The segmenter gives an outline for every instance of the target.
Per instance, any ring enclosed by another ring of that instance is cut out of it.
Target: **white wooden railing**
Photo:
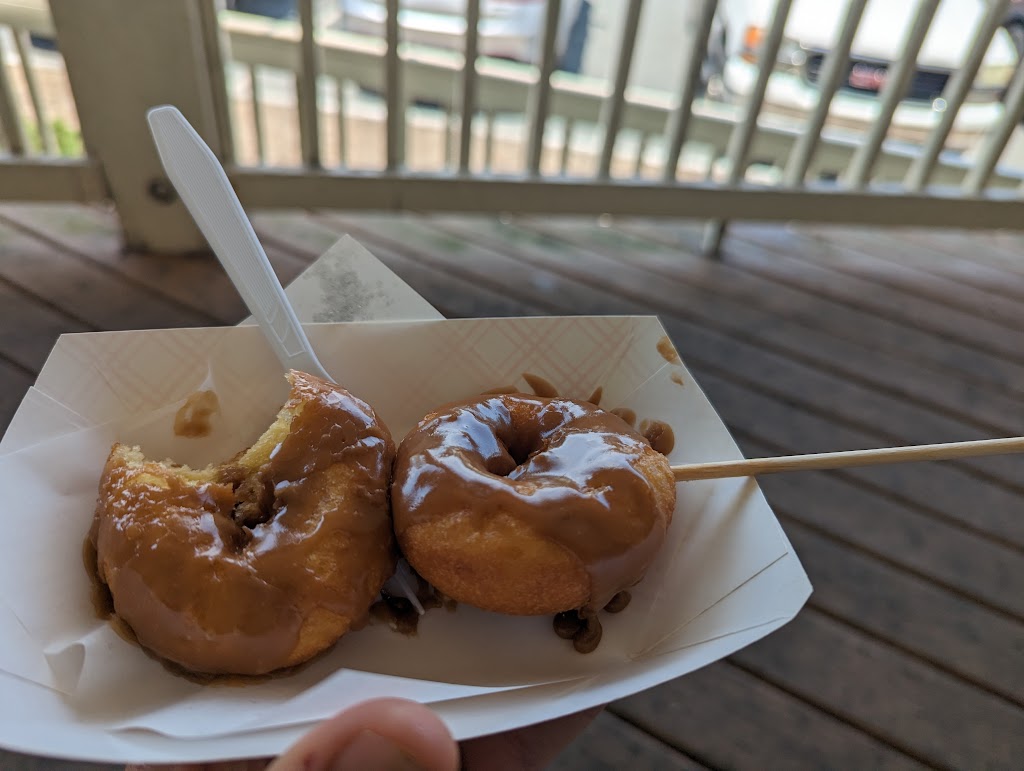
[[[698,0],[677,94],[627,87],[644,2],[629,0],[610,82],[555,71],[554,28],[560,2],[550,0],[541,63],[536,67],[479,57],[475,23],[468,23],[464,54],[398,43],[397,0],[389,0],[386,36],[376,39],[316,28],[312,0],[299,0],[299,22],[280,22],[223,11],[209,0],[0,0],[0,120],[7,156],[0,155],[0,201],[114,201],[130,247],[184,252],[202,243],[162,175],[144,124],[145,109],[169,101],[181,107],[222,159],[244,204],[257,207],[605,213],[709,219],[707,248],[716,250],[728,219],[787,219],[898,224],[1023,228],[1022,171],[998,167],[999,157],[1024,113],[1024,67],[1017,66],[1000,114],[971,155],[945,150],[956,118],[1009,2],[993,0],[978,25],[966,59],[943,93],[947,106],[923,141],[915,145],[886,138],[939,0],[921,0],[903,51],[879,97],[879,118],[860,136],[829,127],[829,111],[867,0],[849,0],[844,27],[820,70],[818,102],[800,125],[762,110],[792,2],[779,0],[759,53],[758,77],[747,100],[738,106],[698,98],[698,79],[717,5],[716,0]],[[58,35],[70,87],[63,96],[79,122],[87,153],[56,141],[40,74],[54,69],[65,78],[58,55],[33,52],[27,34]],[[266,84],[283,82],[294,85],[281,104],[265,97]],[[480,0],[468,0],[467,15],[477,20]],[[443,150],[423,152],[428,140]],[[383,94],[377,105],[364,91]]]

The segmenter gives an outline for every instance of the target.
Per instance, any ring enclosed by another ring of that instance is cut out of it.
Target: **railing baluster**
[[[1009,0],[992,0],[987,13],[976,28],[974,41],[965,61],[953,74],[943,93],[947,105],[938,122],[931,132],[921,153],[912,164],[903,182],[909,191],[920,192],[928,183],[939,155],[943,148],[963,102],[972,86],[993,37],[1003,23]]]
[[[494,128],[495,116],[493,111],[487,111],[485,114],[485,133],[484,164],[484,171],[491,172],[493,164],[494,140]]]
[[[453,116],[449,107],[442,108],[443,118],[443,124],[442,133],[444,149],[443,150],[443,170],[447,170],[451,168],[453,158],[452,137]]]
[[[252,106],[252,115],[256,144],[258,163],[263,166],[266,162],[265,155],[265,141],[261,108],[261,88],[259,84],[258,71],[255,65],[250,64],[248,68]]]
[[[602,106],[599,122],[603,133],[603,145],[599,163],[598,178],[604,180],[609,178],[614,149],[623,115],[625,99],[625,92],[631,66],[643,0],[629,0],[615,71],[613,91]]]
[[[790,9],[793,0],[778,0],[767,35],[764,40],[758,59],[758,77],[746,103],[742,120],[732,131],[725,151],[729,165],[727,186],[737,186],[745,176],[746,164],[770,77],[774,70]],[[717,254],[725,233],[726,223],[722,221],[707,222],[703,235],[702,248],[705,254]]]
[[[694,26],[690,42],[689,55],[685,61],[681,81],[679,103],[673,110],[668,120],[666,131],[668,149],[662,176],[665,182],[675,181],[677,177],[677,167],[692,113],[692,104],[697,92],[718,0],[702,0],[700,11]]]
[[[22,124],[17,111],[15,96],[13,87],[4,64],[6,60],[6,53],[3,35],[0,33],[0,125],[6,138],[10,153],[15,156],[25,155],[27,142]]]
[[[387,14],[385,28],[387,47],[385,59],[385,72],[387,112],[387,129],[386,144],[387,170],[392,171],[397,170],[404,164],[405,146],[405,108],[401,91],[400,61],[398,49],[399,43],[399,0],[387,0],[386,5]]]
[[[335,80],[336,92],[336,97],[338,109],[337,125],[338,139],[339,166],[344,167],[348,166],[347,157],[347,145],[345,83],[340,78]]]
[[[321,166],[319,143],[319,115],[317,86],[319,71],[315,37],[314,13],[313,0],[299,0],[298,7],[302,31],[301,46],[300,71],[298,77],[298,100],[301,150],[303,162],[306,166],[317,168]]]
[[[642,132],[640,136],[640,140],[636,158],[633,176],[639,178],[643,176],[644,161],[644,157],[650,137],[649,132]]]
[[[901,57],[889,71],[880,95],[881,102],[879,115],[872,124],[865,142],[857,149],[842,180],[851,188],[861,188],[867,184],[895,112],[907,89],[916,69],[917,57],[939,4],[939,0],[921,0],[912,25],[903,40]]]
[[[965,195],[976,196],[982,194],[996,165],[1012,134],[1024,116],[1024,58],[1018,63],[1004,100],[1004,111],[995,125],[984,137],[976,161],[965,177],[962,188]]]
[[[528,122],[529,128],[527,158],[527,170],[530,175],[538,175],[543,148],[543,140],[549,108],[551,84],[550,79],[555,66],[555,47],[562,0],[548,0],[546,10],[542,43],[542,55],[537,82],[531,91],[528,112]]]
[[[229,163],[235,161],[235,146],[230,113],[230,99],[228,91],[228,74],[225,64],[224,52],[227,48],[226,36],[220,26],[218,13],[224,6],[223,0],[207,0],[198,3],[203,40],[207,76],[211,85],[211,94],[217,137],[219,144],[217,151],[222,160]]]
[[[56,145],[52,127],[49,122],[41,96],[35,72],[30,59],[31,45],[28,31],[15,29],[12,31],[25,79],[37,126],[43,151],[50,156],[56,154]]]
[[[461,124],[459,142],[459,172],[468,173],[471,150],[473,120],[476,110],[476,95],[477,77],[476,62],[478,55],[478,32],[480,0],[467,0],[467,22],[465,44],[465,55],[463,71],[461,110]]]
[[[563,139],[560,161],[560,172],[564,177],[567,173],[571,150],[571,145],[572,137],[575,126],[575,120],[566,117],[564,126]]]
[[[826,56],[818,79],[819,99],[803,133],[797,139],[787,161],[783,176],[783,184],[787,186],[797,186],[803,183],[815,151],[833,99],[848,65],[851,47],[868,0],[849,0],[849,5],[835,44]]]

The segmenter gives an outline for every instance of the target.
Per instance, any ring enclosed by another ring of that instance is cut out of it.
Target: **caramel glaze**
[[[219,410],[219,401],[215,392],[208,390],[194,392],[176,413],[174,424],[174,435],[191,438],[206,437],[212,429],[211,417]]]
[[[558,391],[552,383],[541,376],[530,373],[522,373],[523,378],[537,396],[549,398],[554,398],[559,396]]]
[[[206,470],[215,480],[199,483],[151,461],[128,462],[117,444],[103,472],[92,538],[98,552],[97,575],[109,587],[117,615],[129,625],[142,645],[193,672],[261,674],[301,662],[328,646],[350,628],[365,623],[370,604],[395,566],[388,506],[388,481],[395,448],[388,432],[367,404],[329,383],[301,373],[289,373],[293,392],[281,415],[291,414],[290,425],[278,444],[249,468],[244,467],[259,444],[221,468]]]
[[[622,407],[610,410],[610,412],[618,417],[631,427],[635,426],[637,418],[636,412],[628,408]]]
[[[669,424],[659,420],[643,420],[640,425],[640,430],[655,451],[667,456],[671,453],[675,445],[675,439],[673,430]]]
[[[393,595],[384,588],[381,592],[381,599],[373,604],[370,609],[370,619],[387,623],[393,631],[408,636],[415,636],[418,631],[418,626],[421,615],[406,596]],[[416,597],[425,611],[443,607],[450,612],[456,609],[458,603],[446,597],[420,577],[416,576],[417,586]]]
[[[574,553],[586,569],[591,586],[589,607],[600,609],[619,592],[640,580],[661,545],[667,524],[657,510],[652,482],[638,468],[639,460],[652,454],[647,441],[618,417],[583,402],[522,395],[484,398],[451,405],[427,417],[403,442],[398,452],[392,494],[396,533],[401,543],[403,530],[417,524],[441,520],[459,512],[504,512],[527,524],[536,533]],[[432,576],[420,566],[414,565],[430,581]]]
[[[660,355],[669,363],[680,363],[680,358],[671,340],[668,336],[663,336],[658,342],[656,347]]]

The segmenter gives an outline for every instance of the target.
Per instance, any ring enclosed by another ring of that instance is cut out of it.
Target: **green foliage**
[[[57,154],[62,157],[81,157],[84,153],[84,146],[80,131],[72,128],[62,119],[57,119],[51,122],[51,127],[57,148]],[[25,120],[23,123],[28,151],[34,154],[41,154],[43,150],[42,139],[37,122]]]
[[[52,124],[55,137],[58,148],[59,154],[64,157],[79,157],[84,155],[84,145],[80,131],[69,127],[62,119],[57,119]]]

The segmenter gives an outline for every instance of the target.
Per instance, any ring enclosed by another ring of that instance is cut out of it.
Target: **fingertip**
[[[333,769],[416,768],[432,771],[457,771],[459,764],[458,747],[446,725],[433,711],[417,702],[394,698],[383,698],[365,702],[345,710],[320,724],[270,766],[271,771],[299,768],[309,771]]]

